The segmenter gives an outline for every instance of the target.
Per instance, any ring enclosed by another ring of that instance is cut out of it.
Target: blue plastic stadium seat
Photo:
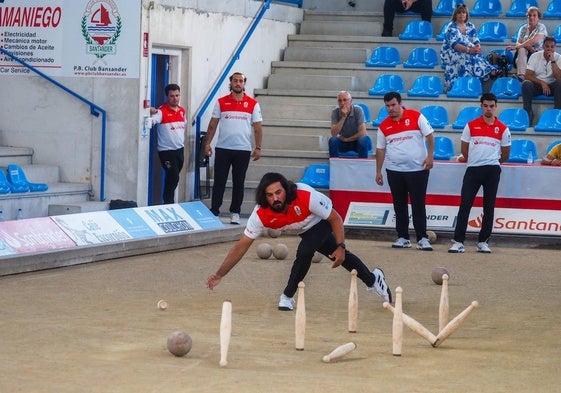
[[[561,109],[546,109],[541,115],[537,124],[535,125],[534,130],[541,132],[561,132]]]
[[[478,31],[478,36],[481,42],[501,42],[505,41],[508,37],[508,30],[505,24],[501,22],[495,21],[488,21],[483,23],[480,27]]]
[[[557,26],[556,27],[552,35],[555,38],[556,42],[561,42],[561,24]]]
[[[443,41],[445,37],[446,32],[449,26],[452,22],[451,21],[447,21],[442,27],[439,33],[439,34],[436,35],[435,39],[438,41]]]
[[[452,129],[464,129],[466,124],[470,121],[482,115],[482,111],[481,107],[472,106],[468,106],[461,109],[458,115],[456,121],[452,125]]]
[[[536,144],[532,140],[526,139],[511,140],[511,146],[510,155],[507,162],[520,163],[526,163],[530,152],[531,152],[534,160],[538,158]]]
[[[339,151],[339,157],[344,158],[357,158],[358,156],[358,152],[353,150],[348,150],[350,151],[343,152]],[[369,156],[373,154],[374,153],[372,140],[369,135],[368,137],[370,141],[369,143],[368,154]]]
[[[446,127],[449,124],[447,111],[445,107],[437,105],[430,105],[423,107],[420,111],[427,119],[433,128],[441,129]]]
[[[388,113],[386,107],[384,106],[382,106],[379,111],[378,116],[377,118],[372,121],[372,125],[376,127],[378,127],[384,119],[388,117]]]
[[[550,152],[552,148],[559,144],[561,144],[561,140],[554,140],[554,141],[550,143],[544,153],[543,157],[544,157]]]
[[[499,16],[502,12],[502,7],[501,0],[476,0],[472,10],[470,12],[470,16],[478,16],[482,17],[491,16]]]
[[[508,17],[518,17],[525,18],[527,11],[530,6],[539,7],[537,0],[512,0],[510,8],[505,14]]]
[[[490,92],[496,95],[500,99],[510,99],[517,100],[520,95],[522,94],[520,81],[516,78],[508,77],[502,77],[495,80],[492,85]]]
[[[403,68],[416,68],[431,69],[438,65],[438,56],[436,50],[432,48],[428,47],[421,47],[413,49],[409,54],[408,58],[403,64]]]
[[[402,34],[399,34],[398,38],[401,40],[422,40],[426,41],[432,38],[433,34],[432,26],[430,22],[421,20],[413,20],[408,23],[405,28]]]
[[[383,96],[388,92],[395,91],[400,93],[404,93],[405,89],[403,80],[401,76],[396,74],[381,74],[376,80],[373,87],[368,91],[369,95],[379,95]]]
[[[506,108],[501,111],[498,117],[500,121],[507,125],[511,131],[526,131],[527,128],[530,127],[528,113],[524,109],[520,108]]]
[[[444,90],[442,82],[440,78],[436,76],[430,75],[422,75],[415,80],[411,89],[407,91],[408,96],[415,97],[437,97],[442,94],[443,94]]]
[[[302,178],[300,182],[308,185],[315,188],[320,188],[329,189],[329,164],[314,164],[307,167]]]
[[[11,192],[11,186],[6,177],[6,175],[3,169],[0,169],[0,194],[7,194]]]
[[[458,4],[464,4],[464,0],[440,0],[438,4],[434,9],[433,11],[433,15],[440,16],[450,16],[452,15],[455,8]]]
[[[29,191],[34,192],[46,191],[48,189],[48,185],[43,183],[32,183],[28,181],[24,172],[22,168],[14,164],[8,165],[7,174],[8,181],[15,187],[19,187],[22,191],[14,191],[12,188],[12,192],[25,192]],[[26,191],[22,190],[26,189]]]
[[[518,37],[523,26],[527,24],[527,22],[522,22],[516,30],[515,34],[511,37],[511,41],[513,42],[517,42],[518,38]]]
[[[433,158],[436,160],[450,160],[454,155],[454,148],[452,140],[448,137],[442,136],[434,136],[434,153]]]
[[[365,62],[365,67],[395,67],[401,63],[399,50],[396,47],[382,46],[375,49],[372,53],[370,59]]]
[[[481,96],[482,92],[482,85],[480,79],[476,77],[471,76],[467,76],[458,78],[453,84],[451,89],[447,93],[447,97],[477,98]]]
[[[363,103],[355,103],[353,104],[362,108],[364,116],[364,120],[366,123],[370,123],[371,122],[370,117],[370,111],[367,105]]]
[[[544,19],[545,18],[561,18],[561,0],[551,0],[548,4],[546,10],[543,14]]]

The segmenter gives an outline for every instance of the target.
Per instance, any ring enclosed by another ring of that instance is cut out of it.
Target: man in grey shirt
[[[363,111],[361,107],[353,105],[351,94],[345,90],[338,93],[338,107],[333,110],[331,116],[331,137],[329,141],[329,157],[339,157],[340,152],[356,151],[359,158],[367,158],[369,150],[371,149],[371,140],[366,131],[366,126]]]

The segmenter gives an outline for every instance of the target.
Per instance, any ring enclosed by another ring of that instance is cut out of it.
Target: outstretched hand
[[[220,282],[222,277],[221,277],[216,274],[211,274],[207,279],[206,284],[207,288],[211,290],[213,290]]]

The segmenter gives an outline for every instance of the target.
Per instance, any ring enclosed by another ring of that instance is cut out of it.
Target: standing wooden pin
[[[403,291],[401,287],[396,287],[396,296],[393,317],[392,332],[393,356],[401,356],[402,350],[403,328],[402,293]]]
[[[304,282],[300,282],[298,285],[297,305],[295,317],[295,348],[300,351],[304,350],[306,323],[305,297],[304,290],[305,286]]]
[[[448,281],[449,277],[448,274],[442,274],[442,284],[440,301],[439,310],[439,333],[447,325],[449,317],[449,308],[448,285]]]
[[[220,360],[219,364],[223,367],[227,366],[227,358],[228,354],[231,335],[232,323],[232,303],[228,300],[223,302],[220,329]]]
[[[349,296],[348,305],[348,329],[349,333],[357,333],[358,308],[358,302],[357,279],[357,272],[355,268],[351,272],[351,280]]]

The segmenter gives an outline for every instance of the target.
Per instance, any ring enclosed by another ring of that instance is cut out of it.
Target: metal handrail
[[[102,116],[102,125],[100,171],[100,202],[105,200],[104,190],[105,186],[105,154],[106,132],[107,115],[106,111],[102,108],[76,93],[47,75],[37,69],[4,49],[0,46],[0,52],[4,54],[40,76],[63,90],[83,102],[90,106],[90,114],[99,117],[100,113]]]
[[[221,74],[217,79],[207,95],[203,103],[198,109],[193,121],[191,124],[196,126],[196,137],[195,158],[194,195],[195,199],[199,199],[200,169],[200,162],[199,157],[201,157],[201,144],[197,142],[200,140],[201,132],[201,119],[202,115],[207,109],[225,79],[229,73],[234,64],[239,58],[240,54],[251,37],[255,29],[262,19],[264,14],[270,7],[271,0],[265,0],[245,34],[231,56],[229,61],[224,68]]]

